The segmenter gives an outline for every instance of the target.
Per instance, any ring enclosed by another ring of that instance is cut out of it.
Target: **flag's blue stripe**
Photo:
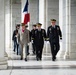
[[[28,0],[27,1],[24,8],[23,12],[28,12]]]

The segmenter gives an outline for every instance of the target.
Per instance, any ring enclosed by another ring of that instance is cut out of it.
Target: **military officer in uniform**
[[[33,36],[35,32],[36,28],[36,23],[35,25],[34,23],[33,28],[31,31],[31,37],[33,50],[33,54],[36,54],[36,50],[35,41],[33,38]]]
[[[37,61],[40,60],[42,60],[42,52],[44,44],[44,41],[46,37],[46,31],[43,29],[41,27],[42,24],[41,23],[37,23],[37,29],[36,29],[33,37],[35,41],[36,49],[36,57]]]
[[[48,27],[47,32],[47,36],[50,43],[52,56],[52,60],[55,61],[56,60],[56,56],[60,48],[59,41],[59,39],[62,39],[62,33],[59,26],[57,25],[56,24],[56,20],[55,19],[51,19],[51,26]]]

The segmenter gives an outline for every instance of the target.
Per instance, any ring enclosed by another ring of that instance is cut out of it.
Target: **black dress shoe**
[[[40,60],[41,62],[42,58],[40,58]]]
[[[17,54],[18,56],[18,53]]]
[[[39,60],[39,58],[35,58],[37,59],[38,62]]]
[[[14,52],[16,51],[14,50],[13,50]]]
[[[28,56],[30,53],[27,53]]]
[[[37,53],[33,52],[33,56],[34,55]]]
[[[55,61],[55,59],[52,60]]]
[[[23,58],[20,58],[21,61]]]
[[[56,60],[56,57],[53,58]]]
[[[55,61],[55,59],[56,58],[52,57],[52,61]]]
[[[27,61],[27,59],[25,57],[25,61]]]

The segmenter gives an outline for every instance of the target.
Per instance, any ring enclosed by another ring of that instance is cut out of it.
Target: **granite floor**
[[[6,70],[0,70],[0,75],[76,75],[76,61],[74,60],[65,60],[58,58],[57,59],[55,62],[51,60],[51,57],[46,55],[43,55],[43,57],[42,61],[36,61],[35,56],[36,55],[31,55],[31,53],[28,57],[28,61],[27,62],[25,61],[23,60],[25,59],[21,60],[20,61],[20,56],[18,55],[16,55],[16,52],[15,54],[12,50],[10,54],[10,52],[8,52],[9,56],[8,54],[9,58],[8,63],[8,69]]]

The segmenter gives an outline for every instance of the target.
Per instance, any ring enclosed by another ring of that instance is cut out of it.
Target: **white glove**
[[[44,41],[44,44],[46,44],[46,41]]]
[[[27,44],[30,45],[30,43]]]
[[[49,41],[47,41],[47,44],[49,44]]]
[[[59,41],[62,42],[62,40]]]
[[[33,39],[31,42],[33,43]]]

